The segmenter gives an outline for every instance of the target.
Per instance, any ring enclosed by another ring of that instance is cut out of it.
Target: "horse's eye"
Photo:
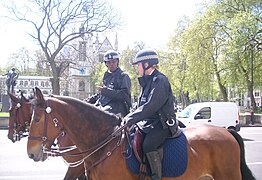
[[[37,115],[35,111],[33,111],[32,114],[32,120],[35,122],[39,122],[40,121],[40,117]]]
[[[35,122],[39,122],[40,120],[40,118],[39,117],[35,117],[34,120]]]

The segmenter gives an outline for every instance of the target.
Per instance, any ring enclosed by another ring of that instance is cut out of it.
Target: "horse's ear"
[[[25,97],[21,91],[21,102],[29,102],[29,100],[25,98]]]
[[[11,99],[11,101],[15,102],[16,103],[20,102],[19,101],[19,99],[15,96],[12,94],[8,92],[8,94]]]
[[[40,89],[36,87],[35,88],[35,92],[34,90],[35,94],[35,98],[38,100],[36,101],[44,101],[44,98],[42,93]]]

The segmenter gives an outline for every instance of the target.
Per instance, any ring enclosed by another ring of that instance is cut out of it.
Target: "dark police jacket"
[[[130,91],[131,87],[131,81],[128,75],[119,68],[117,68],[117,70],[113,72],[105,72],[103,79],[104,88],[102,88],[100,96],[97,103],[103,107],[107,106],[111,109],[108,109],[109,112],[116,114],[121,113],[123,117],[124,116],[129,113],[129,110],[131,106],[131,95]]]
[[[151,128],[154,128],[154,126],[159,125],[161,117],[159,115],[163,108],[165,108],[165,115],[169,114],[171,116],[175,115],[173,99],[173,96],[170,84],[166,76],[160,73],[156,68],[151,75],[147,75],[139,78],[139,82],[142,88],[142,90],[138,102],[138,108],[133,112],[127,115],[125,118],[128,122],[127,121],[128,126],[137,123],[138,127],[145,133],[149,132]],[[163,128],[166,128],[164,123],[161,123]]]

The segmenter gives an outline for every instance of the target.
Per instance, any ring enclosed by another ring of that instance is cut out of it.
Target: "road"
[[[13,143],[7,138],[7,130],[0,130],[0,180],[62,180],[67,170],[67,166],[60,157],[54,157],[50,158],[44,162],[35,162],[27,157],[26,147],[27,139],[25,138],[19,142]],[[239,133],[244,139],[246,150],[246,158],[248,165],[251,169],[258,180],[262,180],[262,152],[262,127],[242,127]]]
[[[27,157],[27,138],[23,138],[20,142],[12,143],[7,137],[7,130],[0,130],[0,180],[62,180],[67,170],[67,166],[64,162],[61,157],[50,158],[44,162],[35,162]]]
[[[262,170],[261,172],[262,166],[262,127],[242,127],[239,133],[243,138],[244,139],[246,154],[246,160],[248,164],[248,165],[258,180],[262,180]]]

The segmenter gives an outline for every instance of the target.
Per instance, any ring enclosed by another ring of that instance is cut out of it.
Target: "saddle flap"
[[[138,130],[140,129],[136,129],[133,142],[133,150],[136,157],[139,162],[141,163],[143,158],[142,144],[144,139],[144,135]]]

